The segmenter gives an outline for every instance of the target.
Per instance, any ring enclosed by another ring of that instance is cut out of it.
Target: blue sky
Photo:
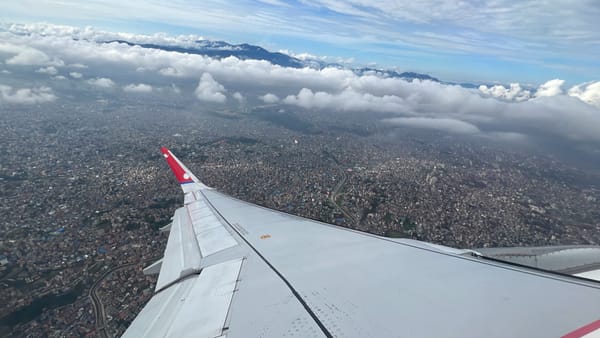
[[[31,1],[26,0],[0,3],[0,20],[4,22],[45,22],[81,26],[89,25],[106,30],[139,33],[199,34],[207,38],[239,43],[246,42],[260,45],[271,50],[285,49],[295,53],[308,53],[321,56],[352,58],[357,65],[375,64],[379,67],[427,73],[447,81],[512,82],[536,85],[554,78],[566,79],[567,85],[600,79],[600,22],[600,3],[595,1],[529,1],[525,2],[500,0],[491,2],[427,0],[415,2],[350,0],[288,1],[271,0],[255,1],[226,1],[204,0],[200,2],[181,0],[168,2],[158,1],[83,1],[57,0]]]

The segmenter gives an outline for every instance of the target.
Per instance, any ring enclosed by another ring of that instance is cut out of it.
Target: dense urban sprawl
[[[169,222],[174,210],[183,202],[179,188],[160,155],[159,147],[166,144],[206,184],[241,199],[294,214],[386,236],[407,237],[461,248],[600,243],[600,192],[598,176],[591,172],[578,170],[554,158],[529,151],[518,151],[489,142],[411,130],[394,130],[376,121],[361,117],[340,119],[339,113],[293,112],[277,107],[215,111],[208,109],[189,109],[152,102],[116,105],[103,100],[89,103],[58,104],[51,110],[41,113],[34,107],[9,107],[0,119],[0,290],[0,336],[115,336],[122,333],[152,295],[156,277],[142,275],[142,268],[161,258],[168,235],[157,230]]]

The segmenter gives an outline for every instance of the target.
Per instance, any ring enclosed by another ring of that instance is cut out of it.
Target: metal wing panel
[[[156,287],[157,291],[185,276],[199,271],[202,257],[208,256],[237,245],[238,243],[227,229],[221,220],[216,217],[213,211],[201,197],[200,199],[190,203],[183,207],[176,210],[170,232]]]
[[[178,300],[186,297],[189,293],[194,284],[197,280],[199,275],[194,275],[154,295],[148,303],[132,323],[122,337],[128,338],[145,337],[165,337],[169,328],[175,320],[177,313],[177,309],[182,303]]]
[[[199,275],[193,275],[160,292],[153,297],[122,337],[215,337],[226,334],[227,329],[225,323],[242,263],[242,259],[235,259],[204,268]]]
[[[160,290],[166,286],[186,275],[199,271],[201,257],[199,248],[196,239],[193,227],[189,220],[186,208],[183,207],[176,210],[171,228],[156,287],[156,291]]]
[[[184,194],[184,205],[186,205],[195,201],[196,199],[196,198],[193,192],[188,192]]]
[[[177,315],[177,325],[172,325],[167,335],[171,337],[215,337],[220,336],[226,333],[225,323],[235,288],[242,263],[242,259],[237,259],[208,267],[202,270],[197,282],[191,289]]]
[[[266,337],[299,337],[303,338],[318,337],[326,337],[314,320],[280,277],[255,253],[247,247],[246,257],[234,296],[232,301],[227,324],[229,328],[227,334],[229,338]]]
[[[598,284],[495,262],[464,256],[465,251],[408,240],[392,240],[292,216],[240,201],[207,188],[167,150],[162,150],[184,191],[186,208],[178,209],[172,227],[176,234],[170,236],[163,267],[178,257],[183,263],[175,264],[175,272],[167,272],[165,276],[184,276],[169,283],[159,280],[163,287],[152,299],[133,323],[125,336],[213,337],[226,335],[230,338],[249,337],[316,336],[373,337],[394,336],[429,337],[448,336],[475,337],[538,337],[561,336],[600,318],[600,288]],[[195,243],[200,265],[193,269],[185,269],[191,263],[183,256],[190,243]],[[240,268],[233,263],[243,260]],[[223,264],[233,264],[228,269]]]
[[[221,220],[217,218],[212,210],[203,199],[198,199],[197,201],[192,203],[187,206],[193,226],[197,242],[200,248],[201,254],[205,257],[234,246],[238,244],[236,241],[225,227]]]
[[[229,232],[221,225],[220,227],[209,229],[197,234],[197,239],[200,244],[203,255],[208,256],[218,252],[224,250],[237,244]]]
[[[562,277],[458,255],[431,247],[423,247],[344,229],[276,212],[240,201],[213,191],[204,191],[205,196],[219,212],[292,285],[333,336],[340,335],[360,337],[402,336],[421,337],[451,336],[472,337],[515,337],[519,336],[540,337],[559,336],[600,318],[600,288],[596,285],[566,277]],[[235,328],[236,320],[233,316],[231,326]]]
[[[310,313],[287,283],[221,218],[207,202],[201,191],[211,190],[205,186],[167,149],[163,148],[163,153],[181,185],[185,195],[184,206],[175,212],[167,245],[162,263],[157,263],[145,270],[148,274],[161,267],[156,294],[138,316],[128,331],[128,336],[144,336],[179,337],[183,336],[204,337],[228,336],[237,337],[260,336],[278,336],[323,337],[323,332]],[[233,260],[244,261],[241,270],[234,283],[227,283],[233,279],[227,271],[211,270]],[[229,331],[228,324],[232,317],[236,318],[235,328]],[[214,295],[230,294],[227,303]],[[204,319],[198,306],[212,314]],[[223,306],[233,300],[234,306]],[[230,290],[231,285],[239,287]]]

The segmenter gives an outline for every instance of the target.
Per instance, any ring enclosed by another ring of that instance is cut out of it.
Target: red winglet
[[[191,175],[184,170],[171,152],[165,147],[161,147],[161,151],[172,171],[180,184],[184,184],[193,183],[193,179],[192,179]]]

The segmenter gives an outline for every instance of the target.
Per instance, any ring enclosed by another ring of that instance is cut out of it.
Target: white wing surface
[[[171,152],[163,148],[163,152],[185,193],[185,205],[175,212],[154,296],[124,334],[128,337],[150,336],[163,337],[423,337],[578,337],[600,333],[600,284],[590,280],[492,260],[474,254],[468,250],[460,250],[412,240],[384,238],[286,214],[241,201],[218,192],[201,183]]]

